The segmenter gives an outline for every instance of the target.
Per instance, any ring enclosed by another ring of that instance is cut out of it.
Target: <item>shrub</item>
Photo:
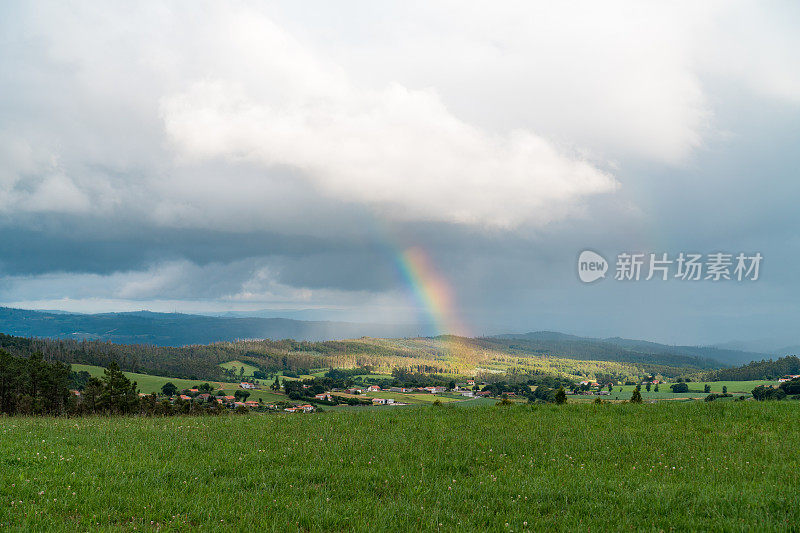
[[[672,385],[669,387],[672,389],[673,393],[684,393],[689,391],[689,388],[686,382],[680,382]]]
[[[797,378],[790,381],[782,383],[779,387],[788,395],[796,395],[800,394],[800,378]]]
[[[774,400],[783,400],[787,395],[784,389],[780,388],[764,387],[766,386],[761,385],[752,390],[752,394],[753,398],[759,401]]]

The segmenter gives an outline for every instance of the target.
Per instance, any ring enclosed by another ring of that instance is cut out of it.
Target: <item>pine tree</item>
[[[565,404],[567,401],[566,395],[565,391],[563,387],[560,387],[557,392],[555,396],[555,400],[557,404]]]
[[[635,403],[642,403],[642,397],[639,388],[635,388],[631,397],[630,402]]]

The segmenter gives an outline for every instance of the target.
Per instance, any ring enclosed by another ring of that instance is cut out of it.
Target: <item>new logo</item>
[[[595,252],[588,250],[584,250],[580,255],[578,259],[578,274],[581,281],[585,283],[590,283],[604,277],[608,269],[608,263],[603,257]]]

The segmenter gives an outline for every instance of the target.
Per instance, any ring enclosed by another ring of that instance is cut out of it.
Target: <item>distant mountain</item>
[[[540,331],[521,334],[505,334],[496,336],[496,338],[511,339],[533,342],[560,342],[559,350],[569,349],[569,345],[580,351],[591,350],[606,354],[610,346],[642,354],[677,356],[702,359],[727,365],[738,365],[761,360],[775,358],[786,354],[779,352],[775,354],[744,351],[714,346],[693,346],[667,345],[648,341],[628,339],[617,337],[601,338],[583,337],[548,331]]]
[[[149,344],[163,346],[178,346],[244,339],[288,339],[314,341],[356,338],[364,336],[377,337],[410,337],[431,334],[422,327],[409,325],[362,324],[345,322],[305,321],[281,318],[237,317],[218,317],[173,313],[157,313],[145,311],[120,313],[86,314],[26,310],[0,307],[0,332],[16,336],[83,340],[100,340],[123,344]]]
[[[793,355],[800,353],[800,344],[786,339],[779,340],[773,339],[758,339],[760,340],[738,341],[733,341],[711,345],[716,348],[744,351],[744,352],[772,353],[778,356]]]

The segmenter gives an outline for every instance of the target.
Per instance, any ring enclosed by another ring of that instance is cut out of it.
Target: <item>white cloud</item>
[[[271,4],[241,3],[82,4],[67,6],[57,2],[18,7],[2,28],[10,45],[0,51],[0,85],[6,104],[0,123],[0,137],[9,151],[0,155],[0,205],[5,215],[24,211],[86,213],[186,227],[317,232],[333,227],[321,220],[345,220],[360,205],[403,220],[434,220],[503,227],[543,224],[576,213],[594,195],[615,189],[609,169],[639,158],[655,164],[681,165],[713,130],[713,98],[704,82],[713,75],[765,97],[797,103],[799,42],[790,17],[781,23],[782,9],[745,2],[608,2],[544,3],[316,4],[311,11],[292,2]]]
[[[381,92],[361,91],[350,87],[334,89],[330,95],[292,93],[281,107],[246,96],[243,86],[228,82],[200,82],[185,93],[164,100],[165,122],[168,134],[185,155],[205,157],[222,156],[259,162],[269,167],[286,166],[297,169],[329,195],[344,200],[365,202],[388,210],[390,214],[400,218],[510,226],[529,221],[546,222],[562,214],[561,210],[582,196],[611,191],[615,184],[613,178],[587,162],[567,155],[546,140],[528,131],[516,131],[504,136],[492,135],[467,124],[450,114],[433,91],[413,91],[396,84]],[[314,93],[331,86],[324,82]]]

